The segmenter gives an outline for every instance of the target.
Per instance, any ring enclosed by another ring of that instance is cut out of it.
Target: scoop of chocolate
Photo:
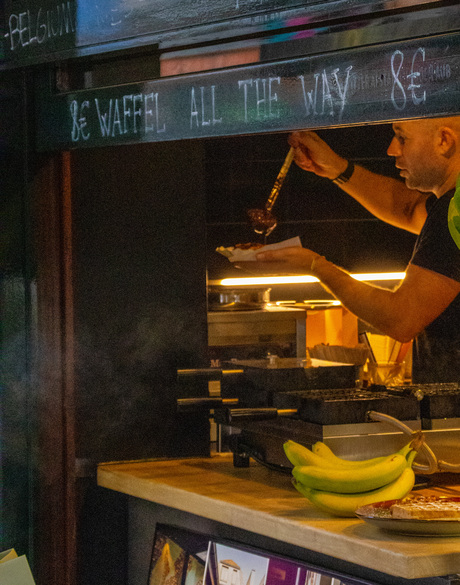
[[[267,236],[274,230],[277,224],[277,220],[276,219],[271,212],[266,209],[249,209],[248,214],[251,226],[253,230],[257,233]]]

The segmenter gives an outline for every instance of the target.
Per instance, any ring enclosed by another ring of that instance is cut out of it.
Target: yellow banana
[[[336,493],[312,489],[303,485],[298,482],[294,482],[295,488],[315,506],[321,510],[334,516],[353,517],[357,508],[367,505],[382,501],[400,499],[405,497],[412,489],[414,485],[415,479],[414,471],[410,465],[406,465],[401,474],[392,482],[380,488],[370,491],[352,494],[348,493]]]
[[[407,464],[405,454],[411,450],[410,445],[406,445],[404,455],[403,450],[388,456],[384,460],[374,464],[357,468],[349,467],[322,467],[311,465],[294,467],[292,474],[296,480],[305,486],[310,488],[339,493],[358,493],[379,488],[393,481],[400,476]]]
[[[322,457],[325,462],[330,464],[328,466],[335,466],[359,467],[371,465],[383,461],[387,456],[382,456],[364,460],[349,460],[336,456],[330,448],[324,443],[318,440],[312,447],[312,451],[313,453]]]
[[[289,461],[295,466],[299,466],[312,465],[320,467],[333,467],[336,465],[325,458],[312,452],[309,448],[289,439],[283,445],[284,451]]]
[[[311,450],[305,446],[291,440],[287,440],[283,446],[286,456],[293,466],[314,465],[321,467],[361,467],[375,464],[385,460],[387,456],[376,457],[364,460],[349,460],[338,457],[333,452],[325,443],[318,441],[313,445]],[[407,451],[407,444],[400,452],[404,455]]]

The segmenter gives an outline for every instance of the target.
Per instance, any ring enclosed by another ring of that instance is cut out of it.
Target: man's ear
[[[438,129],[437,145],[439,150],[440,155],[449,158],[455,153],[456,148],[460,147],[459,141],[459,137],[449,126],[443,126]]]

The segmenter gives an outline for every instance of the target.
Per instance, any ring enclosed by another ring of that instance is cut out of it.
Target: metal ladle
[[[275,228],[278,222],[271,212],[290,166],[294,157],[294,148],[291,147],[279,172],[264,209],[249,209],[248,214],[251,226],[256,233],[263,234],[266,238]]]

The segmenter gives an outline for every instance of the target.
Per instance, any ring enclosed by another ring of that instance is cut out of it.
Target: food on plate
[[[235,248],[244,250],[251,249],[255,250],[260,248],[264,246],[263,245],[262,243],[256,243],[250,242],[252,243],[247,243],[237,244],[236,243]]]
[[[404,499],[395,503],[390,507],[391,517],[397,519],[407,519],[428,520],[448,518],[449,519],[460,519],[460,498],[456,499],[442,498],[434,496],[418,496]]]
[[[265,245],[266,244],[250,242],[246,243],[241,243],[231,246],[226,247],[222,246],[216,248],[216,252],[221,254],[228,258],[231,262],[238,261],[256,260],[256,253],[260,250],[273,250],[285,247],[296,246],[301,246],[301,242],[299,237],[295,237],[277,243]]]
[[[216,251],[226,256],[231,255],[237,250],[257,250],[263,247],[265,245],[261,243],[248,242],[250,243],[243,243],[237,244],[233,246],[225,247],[221,246],[216,249]]]

